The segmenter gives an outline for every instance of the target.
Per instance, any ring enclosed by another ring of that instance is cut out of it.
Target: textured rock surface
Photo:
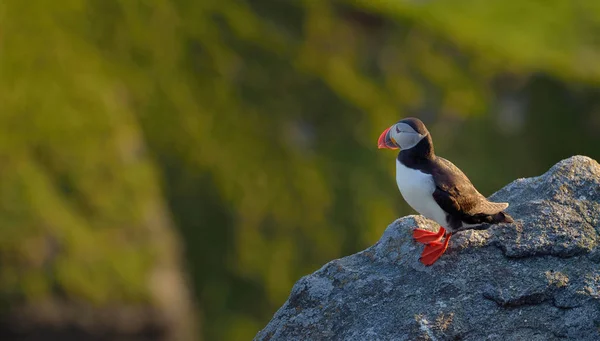
[[[510,202],[509,212],[515,219],[515,223],[492,226],[486,230],[461,232],[455,235],[446,254],[431,267],[426,267],[417,261],[423,246],[412,241],[411,232],[415,227],[437,229],[434,223],[419,216],[404,217],[391,224],[376,244],[360,253],[330,262],[314,273],[304,277],[295,284],[288,299],[265,328],[256,335],[256,340],[525,340],[600,340],[600,169],[600,165],[588,157],[576,156],[559,162],[542,176],[516,180],[492,196],[493,200]]]

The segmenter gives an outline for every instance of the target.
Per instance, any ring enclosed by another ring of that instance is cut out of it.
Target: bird
[[[479,192],[465,174],[451,162],[435,154],[431,135],[423,122],[417,118],[409,117],[401,120],[383,131],[378,140],[378,149],[400,149],[396,161],[396,182],[402,197],[418,213],[440,225],[437,233],[422,229],[413,229],[413,240],[426,245],[419,259],[425,266],[433,265],[445,252],[453,233],[470,229],[480,230],[495,224],[514,222],[513,218],[505,211],[510,203],[490,201]]]

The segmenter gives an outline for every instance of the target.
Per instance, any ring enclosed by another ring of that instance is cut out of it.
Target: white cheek
[[[403,149],[409,149],[413,147],[420,142],[420,141],[424,136],[417,133],[413,133],[403,132],[399,134],[398,135],[398,139],[397,137],[396,141],[400,146]]]

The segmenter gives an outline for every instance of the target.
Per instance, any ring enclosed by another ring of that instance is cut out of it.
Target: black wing
[[[496,215],[508,207],[508,203],[496,203],[488,201],[482,194],[481,195],[462,171],[449,161],[439,157],[436,158],[432,163],[432,174],[436,187],[433,196],[438,205],[452,217],[471,224],[477,224],[487,222],[493,222]]]

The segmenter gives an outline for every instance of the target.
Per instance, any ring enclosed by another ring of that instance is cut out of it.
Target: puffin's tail
[[[498,213],[492,216],[491,215],[492,221],[492,223],[496,224],[499,223],[512,223],[515,221],[514,220],[510,215],[503,211],[502,211]]]

